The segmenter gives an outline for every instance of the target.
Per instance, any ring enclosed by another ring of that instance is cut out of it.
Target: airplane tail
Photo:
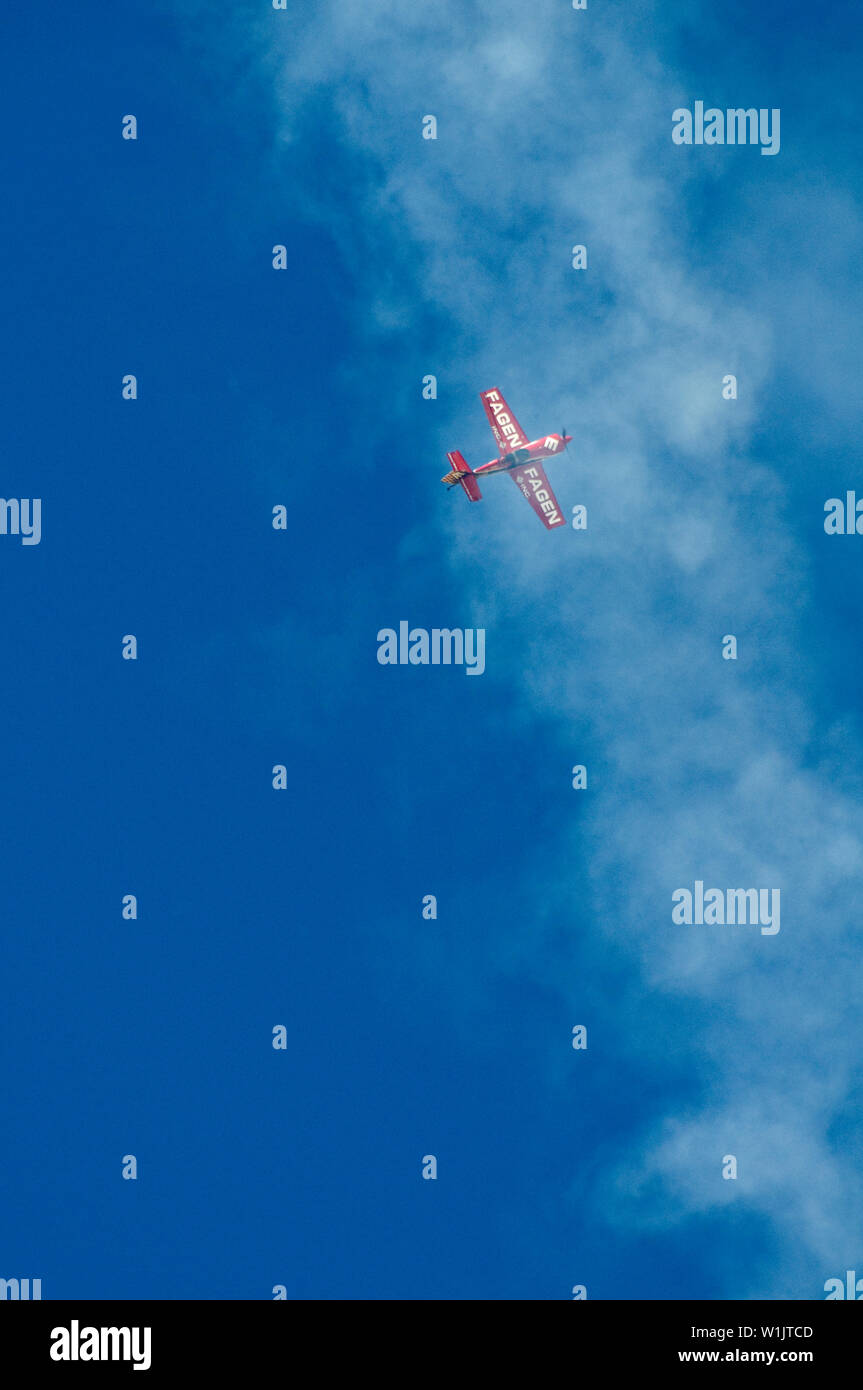
[[[480,501],[482,495],[475,475],[459,451],[454,451],[447,454],[448,459],[452,467],[452,471],[441,480],[450,487],[459,483],[471,501]]]

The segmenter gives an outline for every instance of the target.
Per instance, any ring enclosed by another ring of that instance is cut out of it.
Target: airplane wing
[[[505,400],[496,388],[479,393],[501,456],[524,446],[529,442],[518,422],[510,410]]]
[[[565,523],[565,518],[550,486],[541,463],[537,461],[531,464],[522,466],[510,471],[511,476],[547,529],[552,529]]]

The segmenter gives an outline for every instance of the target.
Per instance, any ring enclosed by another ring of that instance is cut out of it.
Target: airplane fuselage
[[[545,436],[476,468],[476,475],[487,474],[502,471],[509,471],[533,460],[539,460],[558,455],[566,449],[571,437],[555,434]]]

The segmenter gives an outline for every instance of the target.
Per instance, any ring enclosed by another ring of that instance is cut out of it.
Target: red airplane
[[[459,451],[446,454],[453,470],[441,480],[450,487],[460,484],[471,501],[480,501],[482,495],[477,481],[478,477],[497,472],[509,472],[547,530],[565,524],[565,519],[549,484],[541,461],[564,451],[573,438],[565,433],[547,436],[529,443],[519,424],[499,391],[493,388],[479,394],[499,450],[499,457],[472,471]]]

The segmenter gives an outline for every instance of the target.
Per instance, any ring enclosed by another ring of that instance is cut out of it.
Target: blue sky
[[[858,487],[861,178],[854,105],[863,36],[854,5],[655,3],[399,3],[145,4],[17,12],[6,24],[4,274],[8,351],[3,496],[43,498],[42,543],[3,536],[6,654],[0,681],[4,716],[3,1277],[42,1277],[44,1297],[266,1298],[282,1283],[291,1298],[558,1299],[585,1283],[590,1298],[820,1298],[825,1279],[861,1265],[861,1092],[859,538],[824,535],[823,502]],[[575,442],[549,475],[564,509],[586,504],[589,530],[545,533],[506,480],[489,478],[479,507],[439,486],[449,448],[483,463],[493,447],[476,393],[501,387],[530,436],[566,425]],[[672,925],[671,892],[695,881],[782,889],[781,933]],[[486,672],[378,666],[375,633],[406,618],[416,626],[485,626]],[[671,111],[694,103],[781,108],[781,152],[672,145]],[[588,272],[570,269],[572,244],[588,245]],[[570,790],[572,764],[588,765],[588,791]],[[138,662],[119,658],[125,632],[139,637]],[[723,634],[738,635],[739,661],[720,659]],[[138,895],[139,921],[121,921],[120,900]],[[138,375],[139,400],[120,399],[125,372]],[[574,1023],[588,1025],[588,1051],[569,1047]],[[289,768],[289,791],[270,788],[275,763]],[[140,122],[136,143],[119,138],[127,112]],[[724,1154],[737,1155],[738,1181],[720,1179]],[[424,114],[437,115],[438,140],[419,138]],[[120,1179],[126,1153],[138,1157],[138,1182]],[[272,270],[273,244],[288,247],[289,270]],[[725,372],[739,378],[738,401],[720,395]],[[288,1051],[271,1049],[273,1025],[288,1027]],[[424,374],[438,376],[438,400],[421,399]],[[437,922],[420,918],[426,893],[438,896]],[[419,1177],[426,1153],[439,1161],[437,1182]],[[269,524],[277,503],[289,508],[285,533]]]

